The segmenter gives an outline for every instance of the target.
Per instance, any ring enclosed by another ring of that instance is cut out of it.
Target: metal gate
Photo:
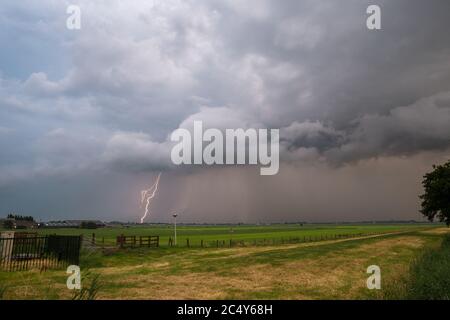
[[[2,236],[0,239],[0,270],[9,271],[18,271],[32,269],[38,269],[43,270],[57,268],[62,268],[72,264],[78,265],[81,245],[81,236],[44,235],[44,236],[12,234],[13,235],[8,237]]]

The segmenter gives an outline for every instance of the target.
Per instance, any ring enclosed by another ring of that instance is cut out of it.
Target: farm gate
[[[32,269],[36,268],[42,270],[57,268],[61,268],[71,264],[78,265],[81,245],[81,236],[44,235],[40,236],[33,234],[15,234],[11,232],[4,232],[0,238],[0,270],[11,271],[18,271]]]
[[[119,235],[121,236],[117,236],[116,242],[118,246],[122,248],[125,247],[159,247],[159,236],[129,236]]]

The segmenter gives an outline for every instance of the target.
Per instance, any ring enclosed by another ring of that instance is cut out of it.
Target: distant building
[[[66,221],[50,221],[48,222],[44,223],[40,226],[42,227],[47,228],[77,228],[81,225],[74,223],[70,223]]]
[[[97,228],[101,228],[106,226],[104,222],[97,220],[66,220],[62,221],[50,221],[46,223],[42,224],[42,227],[49,228],[81,228],[87,226],[91,226]]]
[[[34,229],[38,227],[38,225],[36,222],[32,221],[18,220],[14,220],[14,229]]]
[[[37,223],[33,221],[23,220],[17,220],[9,218],[5,219],[0,219],[0,227],[3,228],[5,224],[5,223],[9,222],[11,229],[34,229],[38,227],[38,225]]]

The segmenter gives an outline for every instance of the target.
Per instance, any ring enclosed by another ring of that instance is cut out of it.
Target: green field
[[[425,252],[439,249],[449,230],[441,225],[394,224],[388,225],[316,225],[233,226],[233,238],[245,240],[248,246],[215,248],[185,247],[135,248],[121,249],[110,246],[83,249],[80,265],[84,277],[83,285],[90,289],[93,276],[98,275],[100,283],[96,299],[370,299],[403,298],[404,294],[393,289],[410,286],[411,276],[417,274],[417,259]],[[0,272],[0,294],[5,299],[71,299],[75,293],[66,287],[67,273],[63,270],[30,270],[22,272]],[[181,226],[179,230],[179,238],[189,237],[191,241],[229,239],[229,226]],[[163,241],[171,235],[172,229],[166,226],[153,226],[119,229],[96,229],[97,238],[103,237],[111,244],[116,234],[137,235],[161,235]],[[380,266],[382,273],[382,289],[373,291],[366,288],[367,267],[374,264]],[[320,241],[280,244],[276,242],[255,246],[250,244],[256,239],[277,239],[292,237],[302,237],[306,235],[319,237]],[[92,230],[65,229],[61,230],[40,230],[40,232],[90,235]],[[335,238],[330,236],[336,234],[352,234],[354,237]],[[441,263],[438,267],[442,274],[449,265]],[[444,261],[448,261],[447,253],[443,251]],[[430,265],[428,261],[419,265]],[[324,240],[324,234],[331,235]]]
[[[247,245],[269,243],[280,244],[284,242],[297,242],[313,241],[331,238],[338,236],[347,236],[364,235],[400,231],[413,230],[430,227],[430,224],[352,224],[345,225],[315,224],[280,224],[278,225],[265,225],[261,226],[253,225],[235,225],[203,226],[195,225],[187,226],[181,225],[177,226],[177,241],[179,246],[186,246],[186,239],[189,239],[190,246],[200,246],[201,240],[203,240],[205,245],[214,246],[217,240],[229,243],[230,239],[237,242],[243,241]],[[160,236],[160,246],[167,246],[169,241],[169,237],[174,237],[174,230],[173,225],[148,225],[142,226],[90,229],[39,229],[38,233],[45,234],[76,235],[82,234],[85,239],[91,239],[94,232],[97,244],[100,244],[104,241],[104,245],[115,245],[117,235],[123,234],[127,236],[144,236],[155,235]]]

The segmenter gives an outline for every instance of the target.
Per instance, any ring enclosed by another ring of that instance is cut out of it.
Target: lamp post
[[[177,239],[176,224],[176,219],[178,215],[179,214],[174,213],[176,214],[173,214],[174,220],[174,241],[176,247],[177,244]]]
[[[233,233],[234,231],[232,227],[230,229],[230,249],[232,246],[232,239]]]

